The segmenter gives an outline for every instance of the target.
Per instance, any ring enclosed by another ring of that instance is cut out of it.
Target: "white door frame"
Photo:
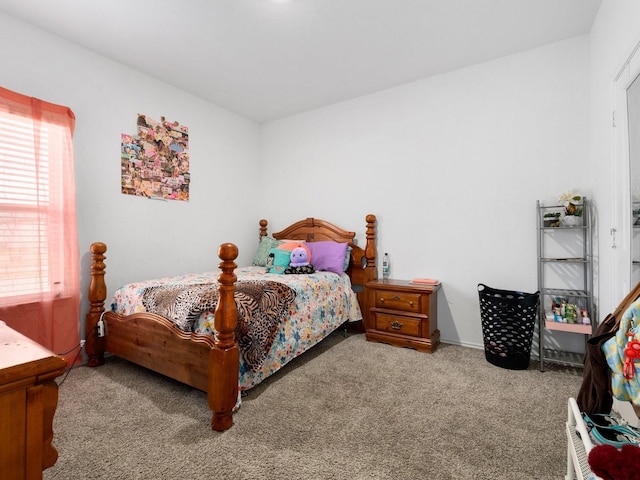
[[[614,170],[612,194],[613,216],[615,226],[611,233],[611,244],[614,249],[614,299],[623,299],[632,287],[631,283],[631,245],[632,239],[629,146],[629,131],[627,107],[627,90],[640,73],[640,41],[635,47],[615,78],[613,85],[613,101],[614,109],[612,117],[614,140]]]

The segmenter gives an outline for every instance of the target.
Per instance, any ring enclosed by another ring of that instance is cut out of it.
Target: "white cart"
[[[566,430],[568,443],[567,452],[567,473],[564,480],[596,480],[601,479],[592,473],[588,463],[588,453],[593,447],[588,431],[584,422],[579,408],[575,399],[571,397],[568,402],[568,417],[566,425]]]

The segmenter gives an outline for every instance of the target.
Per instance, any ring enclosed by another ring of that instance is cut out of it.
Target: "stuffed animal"
[[[309,265],[309,261],[308,254],[306,249],[301,247],[297,247],[292,250],[290,257],[290,265],[294,267],[305,266]]]
[[[309,255],[307,249],[300,247],[292,249],[290,257],[290,262],[289,266],[285,270],[284,274],[311,274],[315,272],[314,266],[309,263]]]

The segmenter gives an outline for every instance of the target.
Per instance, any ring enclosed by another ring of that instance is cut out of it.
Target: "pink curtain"
[[[0,281],[8,282],[0,292],[0,320],[57,354],[64,355],[71,365],[79,350],[79,269],[72,139],[76,118],[69,108],[22,95],[0,87],[0,121],[5,127],[18,119],[20,123],[20,136],[10,128],[0,128],[0,141],[3,146],[12,145],[6,151],[13,150],[13,143],[17,152],[27,144],[31,145],[25,156],[24,164],[29,171],[27,181],[36,177],[25,189],[27,200],[12,201],[12,194],[18,199],[19,181],[23,161],[19,152],[0,159],[6,174],[0,180],[6,184],[1,186],[6,198],[0,197],[0,250],[5,250],[0,269],[8,278]],[[18,273],[11,269],[23,261],[19,254],[21,242],[39,246],[28,251],[38,253],[39,259],[28,261],[35,266],[35,274],[29,273],[25,288],[17,278]],[[18,241],[11,233],[21,229],[26,232]],[[16,181],[12,179],[14,167]]]

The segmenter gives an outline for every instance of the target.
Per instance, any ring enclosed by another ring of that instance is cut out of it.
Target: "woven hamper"
[[[478,284],[482,328],[486,360],[492,364],[506,369],[519,370],[527,369],[529,365],[532,340],[538,310],[539,298],[539,292],[529,293],[491,288],[483,284]]]

